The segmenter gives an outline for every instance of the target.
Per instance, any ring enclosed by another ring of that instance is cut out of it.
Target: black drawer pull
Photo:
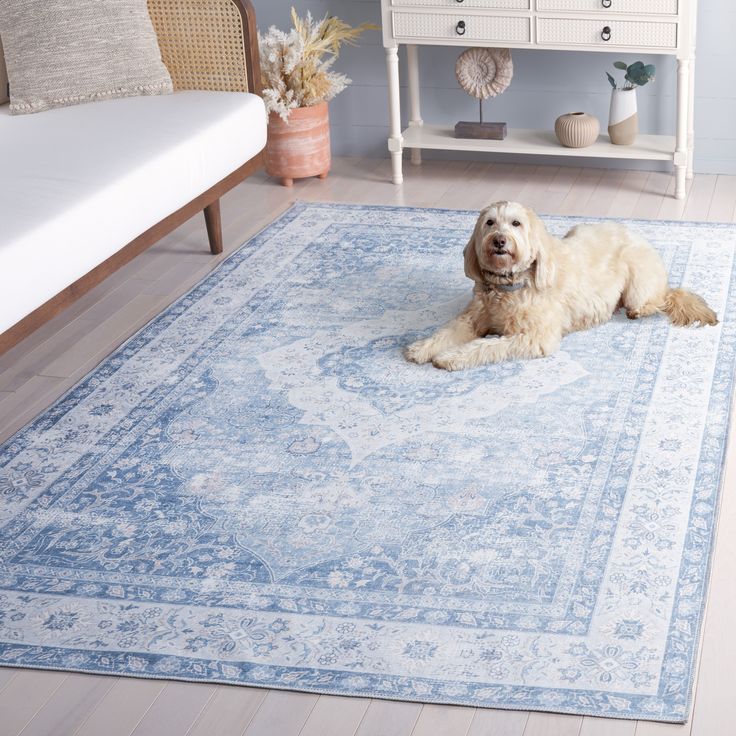
[[[457,24],[455,29],[457,34],[463,36],[461,35],[465,35],[466,31],[466,26],[465,21],[461,20]]]
[[[609,26],[605,26],[602,30],[601,35],[602,40],[607,41],[611,40],[611,29]]]
[[[456,2],[460,3],[464,2],[464,0],[456,0]],[[610,0],[609,1],[610,3]]]
[[[602,6],[605,8],[610,8],[612,4],[612,0],[601,0]],[[463,0],[458,0],[461,1]]]

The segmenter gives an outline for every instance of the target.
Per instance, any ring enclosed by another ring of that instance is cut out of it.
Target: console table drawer
[[[677,22],[609,21],[605,20],[537,17],[537,43],[542,44],[572,46],[624,47],[628,46],[650,48],[672,49],[677,47]],[[610,34],[604,34],[604,28],[609,28]]]
[[[502,42],[531,43],[531,21],[530,17],[491,15],[471,15],[436,13],[392,12],[393,36],[397,39],[414,39],[454,41],[459,43],[476,42]]]
[[[537,0],[536,9],[541,12],[555,11],[568,12],[584,12],[621,13],[651,15],[667,14],[676,15],[678,11],[678,0]]]
[[[456,0],[392,0],[392,5],[397,6],[415,6],[442,8],[476,8],[506,10],[529,10],[530,6],[531,0],[461,0],[461,3]]]

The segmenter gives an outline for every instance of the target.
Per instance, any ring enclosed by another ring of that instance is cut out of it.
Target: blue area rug
[[[639,221],[631,224],[659,247],[675,284],[685,284],[705,296],[724,321],[716,329],[675,329],[660,317],[631,322],[619,315],[603,327],[566,337],[557,355],[454,373],[404,362],[401,347],[456,314],[471,294],[460,257],[476,213],[438,210],[302,204],[291,209],[113,354],[71,391],[0,449],[0,664],[242,684],[339,694],[673,721],[686,719],[712,544],[729,411],[736,340],[733,226]],[[574,219],[546,217],[550,230],[562,234]]]

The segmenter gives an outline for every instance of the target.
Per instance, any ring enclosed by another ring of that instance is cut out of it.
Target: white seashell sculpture
[[[507,89],[513,77],[513,66],[510,49],[502,48],[469,48],[458,57],[456,64],[456,77],[461,87],[469,94],[477,99],[482,100],[497,96]]]

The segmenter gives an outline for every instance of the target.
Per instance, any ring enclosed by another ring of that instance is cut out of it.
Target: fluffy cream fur
[[[404,352],[408,360],[419,363],[432,361],[435,366],[449,370],[460,370],[503,360],[543,357],[557,350],[564,334],[604,323],[622,306],[631,320],[664,311],[675,325],[716,325],[718,319],[702,298],[684,289],[670,289],[665,267],[659,255],[644,238],[615,223],[577,225],[562,238],[553,237],[533,210],[518,203],[502,201],[491,204],[482,210],[464,253],[466,275],[475,282],[472,301],[461,314],[430,337],[411,344]],[[496,335],[496,339],[483,339],[488,335]]]

